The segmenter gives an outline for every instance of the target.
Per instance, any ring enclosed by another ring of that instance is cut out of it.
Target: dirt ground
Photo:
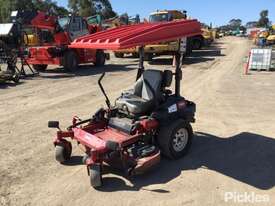
[[[131,86],[135,79],[137,60],[129,58],[122,60],[113,58],[105,68],[99,68],[84,66],[75,74],[68,74],[61,70],[53,68],[40,76],[23,80],[16,87],[12,84],[0,86],[0,205],[49,205],[54,206],[97,205],[199,205],[231,205],[238,204],[233,200],[225,201],[225,192],[245,193],[268,196],[270,201],[262,203],[256,203],[252,205],[275,205],[275,104],[275,73],[261,72],[253,72],[248,76],[243,75],[243,61],[251,45],[247,39],[228,37],[216,42],[211,48],[197,52],[191,57],[187,58],[184,67],[182,86],[182,95],[197,103],[196,122],[193,126],[196,133],[191,151],[185,158],[175,161],[170,161],[163,158],[160,165],[154,170],[144,175],[133,178],[126,178],[119,174],[104,174],[104,187],[98,191],[90,187],[85,166],[81,165],[80,161],[82,153],[78,147],[74,146],[72,161],[66,166],[58,164],[54,159],[54,148],[51,142],[56,131],[47,128],[47,120],[60,120],[62,127],[69,126],[72,116],[77,115],[81,117],[90,117],[99,106],[104,105],[104,100],[96,83],[102,71],[107,71],[104,85],[112,101],[119,95],[121,91]],[[157,68],[164,69],[170,67],[171,59],[164,57],[153,61],[147,68]]]

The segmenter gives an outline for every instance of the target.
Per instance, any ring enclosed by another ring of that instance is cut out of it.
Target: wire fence
[[[251,49],[249,61],[249,70],[265,71],[269,71],[275,69],[275,51],[271,48],[254,48],[252,49]]]

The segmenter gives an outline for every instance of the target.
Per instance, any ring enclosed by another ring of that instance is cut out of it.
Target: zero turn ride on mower
[[[98,83],[101,90],[106,99],[107,109],[101,108],[90,118],[86,120],[82,120],[77,117],[73,118],[72,125],[68,127],[66,131],[60,130],[59,125],[59,121],[49,121],[47,125],[51,128],[58,128],[59,131],[54,139],[54,144],[56,151],[56,160],[63,164],[70,159],[72,151],[72,144],[66,139],[70,138],[85,147],[85,155],[82,160],[87,167],[91,185],[96,188],[102,186],[102,166],[107,165],[116,168],[120,168],[129,175],[141,174],[159,163],[161,154],[171,159],[177,159],[183,157],[187,152],[190,147],[193,135],[193,131],[190,123],[195,122],[195,116],[196,104],[180,96],[180,84],[182,77],[182,60],[186,46],[186,37],[194,35],[194,33],[200,33],[200,24],[195,20],[184,20],[186,21],[152,24],[143,24],[118,28],[109,30],[77,40],[71,45],[74,47],[87,48],[110,49],[130,48],[134,46],[139,46],[139,54],[140,58],[136,81],[132,90],[125,91],[118,97],[112,106],[101,83],[105,73],[103,73],[99,79]],[[150,69],[145,70],[143,65],[144,59],[144,44],[179,39],[179,51],[175,54],[176,58],[176,68],[174,73],[169,70],[162,71]],[[171,85],[174,76],[175,82],[175,93],[168,89]]]

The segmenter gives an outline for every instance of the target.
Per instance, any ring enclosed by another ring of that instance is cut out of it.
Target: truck
[[[71,15],[62,17],[60,17],[53,15],[48,15],[44,12],[40,12],[32,19],[31,24],[36,29],[38,38],[38,44],[32,44],[28,49],[29,54],[27,60],[28,64],[32,65],[35,70],[40,71],[45,71],[48,65],[54,65],[63,66],[66,71],[74,72],[77,69],[79,64],[92,63],[97,66],[103,66],[108,55],[101,50],[85,49],[72,49],[68,47],[75,39],[85,35],[94,33],[99,30],[93,25],[89,25],[86,19],[80,16]]]
[[[174,41],[170,41],[168,42],[164,42],[156,44],[148,45],[144,48],[145,56],[145,60],[150,61],[151,61],[154,56],[174,54],[178,49],[178,42]],[[152,23],[167,22],[181,20],[183,19],[187,19],[187,12],[185,11],[173,10],[163,10],[161,11],[157,11],[150,14],[149,18],[149,22]],[[201,34],[193,36],[187,38],[187,55],[189,54],[194,50],[200,49],[206,43],[202,34]],[[132,54],[133,57],[138,57],[138,48],[131,48],[133,49],[128,49],[116,51],[114,53],[115,57],[119,58],[123,58],[125,54]]]

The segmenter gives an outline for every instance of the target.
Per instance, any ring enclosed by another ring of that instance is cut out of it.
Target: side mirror
[[[48,128],[55,128],[59,129],[59,121],[49,121],[48,124]]]

